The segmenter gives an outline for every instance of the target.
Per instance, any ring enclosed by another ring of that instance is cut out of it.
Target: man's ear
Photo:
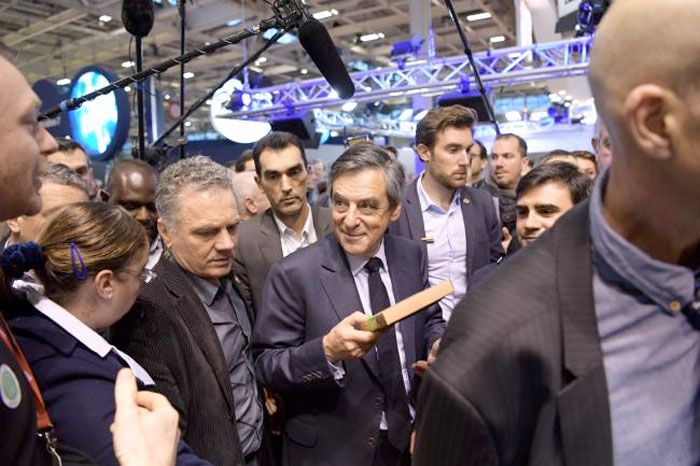
[[[426,145],[421,143],[417,145],[416,149],[418,153],[420,158],[423,162],[427,162],[430,161],[432,155],[430,150]]]
[[[11,219],[6,222],[11,233],[15,235],[19,235],[21,231],[21,228],[19,224],[18,218],[14,218],[16,219]]]
[[[672,157],[672,138],[671,133],[681,126],[677,116],[673,110],[678,107],[677,97],[669,91],[655,84],[645,84],[636,87],[628,95],[623,105],[623,117],[633,139],[645,154],[660,160],[666,160]]]
[[[390,219],[392,222],[398,220],[400,216],[402,207],[402,204],[399,202],[391,214]]]
[[[101,299],[108,300],[112,299],[114,292],[114,287],[115,273],[110,270],[102,270],[97,273],[93,281],[95,288],[97,294]]]
[[[526,156],[521,159],[521,169],[528,169],[529,167],[529,156]]]
[[[253,216],[257,215],[259,211],[258,205],[255,202],[251,197],[247,196],[246,196],[244,200],[244,205],[247,211]]]
[[[160,217],[157,222],[157,227],[160,237],[161,237],[166,248],[170,249],[172,242],[171,232],[168,229],[164,221]]]

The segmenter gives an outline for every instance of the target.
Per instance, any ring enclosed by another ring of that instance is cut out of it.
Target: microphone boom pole
[[[76,109],[86,102],[107,94],[115,90],[140,82],[153,75],[162,73],[171,68],[187,62],[197,57],[210,54],[217,50],[226,46],[236,44],[249,37],[254,36],[274,27],[279,27],[280,20],[275,16],[262,21],[257,25],[237,32],[215,42],[195,49],[187,53],[160,63],[150,68],[114,82],[104,87],[78,98],[73,98],[63,101],[58,105],[42,113],[37,120],[42,121],[56,117],[59,113]],[[284,29],[288,28],[285,24]]]
[[[500,129],[491,104],[487,95],[477,67],[474,61],[473,54],[468,42],[467,38],[460,20],[456,13],[452,0],[444,0],[459,36],[464,47],[464,51],[467,56],[473,72],[478,89],[480,93],[486,109],[488,117],[494,126],[497,136],[500,135]]]
[[[238,74],[251,63],[258,59],[264,52],[281,38],[288,30],[281,29],[257,51],[243,62],[231,71],[228,75],[209,91],[201,97],[182,114],[177,121],[173,122],[171,126],[152,143],[150,147],[155,147],[182,124],[187,118],[210,98],[214,95],[214,93],[228,81]]]

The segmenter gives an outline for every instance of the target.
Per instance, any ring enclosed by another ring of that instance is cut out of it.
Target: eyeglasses
[[[138,273],[128,270],[122,270],[122,272],[135,276],[137,276],[140,281],[145,284],[149,283],[156,278],[157,278],[157,274],[151,270],[145,269]]]

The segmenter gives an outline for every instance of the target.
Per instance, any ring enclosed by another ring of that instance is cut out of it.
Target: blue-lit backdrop
[[[89,102],[83,103],[81,107],[69,113],[70,126],[72,138],[81,144],[89,155],[96,160],[109,160],[122,148],[128,136],[130,121],[130,113],[128,97],[122,88]],[[72,82],[70,93],[70,98],[77,98],[106,86],[112,81],[116,81],[118,76],[104,68],[96,66],[90,66],[81,70],[75,77]]]

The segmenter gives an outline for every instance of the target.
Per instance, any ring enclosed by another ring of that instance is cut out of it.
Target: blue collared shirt
[[[433,238],[427,242],[429,283],[433,286],[448,280],[452,282],[455,292],[443,298],[439,303],[444,320],[448,322],[455,306],[463,298],[467,288],[467,273],[466,268],[467,246],[465,225],[461,207],[461,198],[459,190],[456,191],[447,212],[433,201],[422,186],[422,175],[417,181],[417,191],[422,213],[426,238]]]
[[[590,225],[594,263],[593,290],[610,402],[614,464],[618,466],[661,465],[697,465],[700,461],[700,332],[694,330],[680,311],[693,300],[696,294],[695,273],[688,268],[655,260],[623,238],[608,225],[603,213],[602,195],[607,179],[606,172],[595,186],[590,205]]]

